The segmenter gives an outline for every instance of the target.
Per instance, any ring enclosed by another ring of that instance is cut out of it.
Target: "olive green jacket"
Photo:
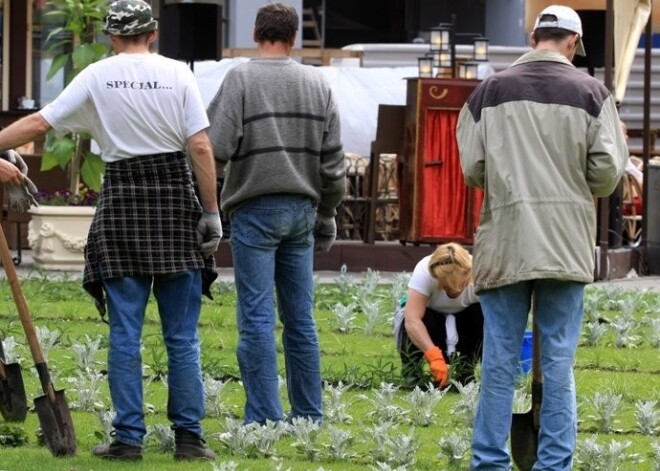
[[[552,51],[534,50],[522,56],[508,69],[489,77],[481,83],[460,112],[457,133],[461,161],[466,184],[484,189],[484,200],[474,246],[473,272],[476,292],[534,279],[555,279],[588,283],[593,281],[596,234],[596,214],[593,197],[604,197],[613,193],[623,173],[629,155],[613,97],[600,82],[574,67],[564,56]]]

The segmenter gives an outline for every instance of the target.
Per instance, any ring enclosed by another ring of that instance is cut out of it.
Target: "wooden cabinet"
[[[407,99],[405,117],[404,148],[398,167],[399,173],[400,237],[401,243],[442,243],[452,241],[472,245],[474,232],[478,224],[483,191],[470,189],[465,185],[459,157],[456,135],[456,128],[459,112],[469,96],[479,82],[471,80],[436,78],[412,78],[407,80]]]

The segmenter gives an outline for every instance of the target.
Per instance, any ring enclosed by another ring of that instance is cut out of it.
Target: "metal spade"
[[[5,364],[5,360],[2,339],[0,339],[0,413],[7,422],[24,422],[28,411],[27,400],[20,365],[16,363]]]
[[[517,467],[521,471],[530,471],[537,459],[538,439],[538,434],[540,427],[540,412],[542,400],[542,393],[543,383],[542,374],[540,366],[540,340],[535,317],[537,309],[533,308],[533,340],[531,410],[525,413],[514,413],[512,417],[511,436],[511,452],[513,460]]]
[[[41,385],[45,395],[35,399],[35,405],[44,439],[53,456],[70,456],[75,454],[76,444],[74,429],[70,411],[63,391],[56,391],[53,386],[37,335],[22,291],[19,282],[4,233],[0,226],[0,254],[7,278],[9,283],[34,361]]]

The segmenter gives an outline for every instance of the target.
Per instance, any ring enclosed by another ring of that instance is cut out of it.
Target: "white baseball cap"
[[[535,23],[534,30],[541,28],[561,28],[579,34],[576,53],[577,55],[586,56],[582,38],[583,32],[580,18],[576,11],[569,7],[560,5],[552,5],[547,7],[542,11],[538,15]]]

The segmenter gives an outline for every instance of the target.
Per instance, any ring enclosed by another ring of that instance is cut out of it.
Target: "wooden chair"
[[[632,175],[626,172],[622,179],[622,210],[623,232],[630,244],[635,245],[639,243],[641,238],[643,211],[642,199],[643,193],[642,188],[637,179]]]

